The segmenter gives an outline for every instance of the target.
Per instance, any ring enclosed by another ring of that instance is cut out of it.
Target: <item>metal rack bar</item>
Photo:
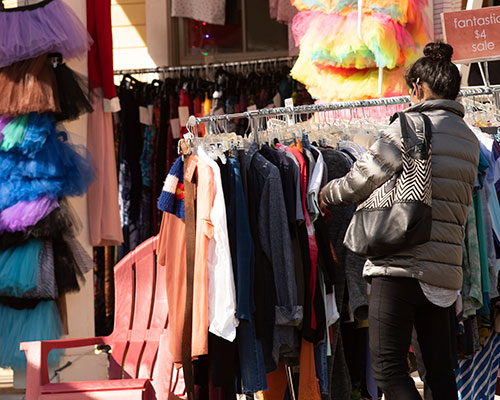
[[[198,124],[206,122],[212,122],[224,120],[230,120],[242,118],[252,118],[268,116],[280,116],[294,114],[305,114],[317,112],[333,111],[347,109],[362,108],[380,106],[386,106],[410,103],[410,96],[400,96],[398,97],[392,97],[366,100],[352,101],[324,104],[308,105],[292,107],[284,107],[255,110],[235,114],[217,115],[195,118],[195,122]],[[459,97],[465,97],[494,94],[495,89],[484,87],[473,88],[465,89],[460,92]]]
[[[194,65],[188,66],[183,66],[161,67],[140,69],[118,70],[114,70],[114,75],[140,74],[163,73],[185,71],[201,70],[219,68],[233,67],[255,65],[264,64],[279,63],[292,62],[296,57],[281,57],[279,58],[270,58],[255,60],[232,62]]]

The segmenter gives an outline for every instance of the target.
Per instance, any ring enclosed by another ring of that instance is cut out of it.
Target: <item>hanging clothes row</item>
[[[290,59],[262,60],[252,62],[230,63],[211,66],[189,67],[176,67],[147,71],[165,75],[164,79],[145,83],[126,73],[117,89],[121,107],[116,124],[116,145],[119,164],[119,192],[121,219],[125,243],[120,249],[120,258],[132,250],[140,243],[158,232],[161,220],[155,205],[160,194],[164,177],[177,156],[177,140],[187,132],[185,125],[189,115],[203,116],[213,114],[223,114],[259,108],[281,106],[286,98],[293,97],[297,104],[310,104],[312,100],[303,87],[288,77]],[[248,130],[248,120],[231,121],[229,128],[241,134]],[[131,71],[140,76],[141,71]]]
[[[181,343],[190,343],[187,356],[193,360],[195,390],[202,398],[230,398],[236,393],[253,393],[263,391],[264,398],[320,398],[325,395],[329,399],[378,398],[379,394],[370,372],[367,345],[368,286],[361,276],[365,260],[348,251],[343,245],[344,235],[356,206],[319,209],[318,196],[321,187],[328,181],[345,175],[353,164],[376,139],[377,133],[383,126],[380,121],[341,119],[341,114],[314,115],[305,122],[276,119],[276,115],[308,114],[346,108],[349,104],[342,104],[253,111],[247,114],[256,118],[249,140],[223,130],[228,116],[197,118],[210,128],[206,130],[220,133],[199,137],[202,131],[190,131],[179,144],[184,157],[178,158],[167,177],[158,204],[163,213],[157,261],[167,269],[167,291],[171,324],[170,349],[175,360],[186,368],[186,348]],[[479,278],[478,303],[472,314],[498,316],[493,305],[499,300],[497,286],[499,261],[490,249],[491,264],[470,263],[466,268]],[[457,360],[473,357],[472,363],[479,351],[495,348],[499,336],[490,324],[482,342],[486,347],[473,347],[468,353],[456,348]],[[478,225],[493,227],[493,219],[484,212],[469,227],[463,252],[474,253],[466,246],[478,232]],[[479,338],[478,326],[472,329],[473,317],[470,327],[457,331],[458,343],[470,345],[474,334]],[[195,212],[188,212],[190,202],[188,189],[194,182],[196,190]],[[457,371],[457,381],[470,372],[468,361],[460,361]],[[498,369],[498,360],[491,358],[489,379]],[[495,195],[495,207],[488,211],[490,215],[497,212],[499,205]],[[185,309],[192,306],[192,316],[185,320]],[[478,256],[488,248],[479,246],[474,251]],[[382,105],[381,100],[357,104]],[[463,296],[470,293],[464,281]],[[479,101],[472,115],[478,116]],[[453,316],[463,327],[467,323]],[[490,243],[494,232],[488,228]],[[193,282],[186,278],[192,271]]]
[[[263,143],[264,137],[244,144],[239,137],[233,137],[235,148],[224,148],[224,139],[220,136],[222,147],[203,139],[193,155],[186,160],[187,175],[183,177],[184,161],[179,157],[168,177],[158,204],[164,213],[159,245],[159,263],[167,267],[167,291],[171,321],[170,349],[176,361],[182,361],[182,348],[186,282],[185,235],[183,195],[184,178],[196,183],[196,248],[194,269],[192,345],[190,355],[199,359],[195,363],[195,382],[204,390],[209,390],[206,384],[219,387],[227,397],[237,392],[252,393],[268,390],[274,376],[286,379],[285,366],[301,365],[300,393],[308,391],[317,398],[328,393],[327,354],[331,353],[331,341],[338,343],[339,330],[331,327],[339,317],[336,305],[344,306],[344,285],[347,280],[359,297],[351,296],[353,315],[360,320],[366,319],[367,302],[366,287],[360,276],[364,261],[342,247],[343,234],[354,211],[353,207],[339,209],[336,222],[327,222],[320,213],[318,201],[319,187],[329,179],[348,173],[352,155],[359,151],[358,145],[345,145],[345,152],[317,143],[310,145],[305,135],[289,144],[284,130],[277,145],[272,141],[259,148],[255,142]],[[237,376],[241,378],[242,388],[236,388]],[[346,277],[345,266],[349,266],[350,276]],[[328,132],[323,139],[331,142]],[[334,291],[334,283],[341,289]],[[220,150],[229,150],[225,156]],[[210,158],[218,153],[217,160]]]

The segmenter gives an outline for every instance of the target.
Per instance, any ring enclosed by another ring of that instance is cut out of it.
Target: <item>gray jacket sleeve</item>
[[[364,200],[376,189],[392,177],[395,173],[399,172],[402,167],[401,135],[399,121],[397,120],[386,129],[382,131],[380,136],[372,146],[361,158],[357,160],[348,174],[341,178],[330,181],[321,191],[321,200],[328,205],[343,205],[354,204]]]

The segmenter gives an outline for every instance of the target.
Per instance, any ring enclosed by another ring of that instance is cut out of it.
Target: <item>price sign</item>
[[[445,41],[454,48],[453,61],[457,63],[466,63],[491,60],[500,58],[500,7],[487,7],[482,9],[460,11],[441,14]]]

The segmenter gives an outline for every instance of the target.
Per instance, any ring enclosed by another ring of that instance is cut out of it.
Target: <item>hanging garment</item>
[[[36,288],[23,293],[23,298],[28,298],[50,300],[57,300],[59,296],[55,274],[54,254],[53,251],[52,243],[47,241],[43,243],[43,247],[40,253],[37,268],[38,266],[38,280]]]
[[[272,19],[276,19],[279,22],[287,24],[291,23],[294,17],[298,12],[297,8],[292,5],[290,0],[270,0],[270,15]]]
[[[34,225],[29,226],[22,230],[16,231],[4,231],[0,238],[0,249],[4,250],[10,247],[23,244],[30,240],[38,240],[43,241],[52,239],[60,234],[69,235],[76,235],[80,230],[81,224],[78,218],[69,207],[67,202],[64,198],[60,198],[58,206],[44,218],[39,221]],[[22,210],[22,203],[17,203],[16,205]],[[33,205],[36,206],[36,201]]]
[[[259,298],[266,298],[261,310],[265,314],[270,312],[273,321],[271,330],[273,338],[272,347],[272,357],[276,367],[281,353],[292,352],[298,348],[297,338],[294,334],[293,326],[298,326],[302,320],[302,307],[298,305],[295,277],[295,268],[282,185],[279,170],[258,153],[258,147],[254,142],[245,152],[245,161],[248,179],[248,202],[250,209],[250,218],[254,240],[256,244],[256,275],[262,277],[268,275],[267,283],[271,288],[256,283],[256,293]],[[275,290],[275,299],[267,298]]]
[[[236,287],[237,300],[236,318],[241,319],[250,320],[255,310],[254,287],[254,246],[249,224],[247,206],[241,178],[240,165],[237,159],[233,157],[228,157],[226,164],[220,163],[224,196],[227,209],[227,225],[231,255]]]
[[[7,8],[0,11],[0,67],[6,66],[22,60],[36,57],[45,53],[54,52],[62,53],[65,58],[71,58],[80,56],[87,52],[92,42],[90,36],[78,17],[71,8],[61,0],[45,0],[35,4],[14,8]]]
[[[35,225],[28,227],[25,231],[5,232],[0,236],[0,247],[4,253],[6,262],[11,259],[8,255],[14,250],[27,246],[33,242],[50,242],[53,252],[54,273],[58,291],[61,295],[68,292],[78,291],[82,282],[84,282],[84,274],[93,269],[94,264],[74,235],[78,232],[80,225],[77,217],[73,215],[64,199],[59,199],[60,206]],[[24,297],[24,295],[12,293],[11,295]],[[32,261],[32,267],[39,264]],[[26,271],[25,278],[30,276]]]
[[[60,106],[56,91],[57,85],[56,79],[53,68],[46,54],[35,58],[17,62],[11,65],[0,69],[0,90],[2,93],[0,100],[0,114],[15,116],[32,112],[43,113],[60,111]]]
[[[236,312],[236,292],[226,218],[226,208],[219,165],[207,155],[203,149],[199,149],[198,154],[203,161],[211,168],[214,180],[214,199],[210,217],[213,226],[214,234],[209,243],[208,252],[208,308],[209,332],[231,342],[235,341],[238,322],[235,316]]]
[[[60,54],[44,54],[38,57],[18,62],[0,69],[0,89],[4,95],[0,99],[0,114],[12,116],[16,116],[32,112],[41,113],[53,113],[58,121],[77,119],[80,115],[92,111],[89,100],[87,79],[69,68],[64,62]]]
[[[118,100],[114,83],[113,52],[113,45],[111,15],[111,0],[87,0],[87,29],[91,36],[94,42],[89,51],[88,60],[88,66],[90,89],[102,88],[104,100],[104,112],[116,112],[120,110],[120,105]]]
[[[465,227],[465,235],[463,245],[463,264],[462,262],[463,276],[462,294],[463,302],[463,315],[465,319],[476,314],[476,310],[480,309],[483,304],[483,299],[481,287],[481,282],[480,255],[478,237],[476,213],[475,209],[471,204],[469,211]]]
[[[41,220],[48,216],[54,210],[60,206],[56,199],[52,199],[45,197],[40,198],[30,202],[22,201],[10,207],[0,211],[0,234],[5,231],[10,232],[26,231],[30,227],[36,225]]]
[[[26,309],[18,310],[4,305],[0,305],[0,318],[2,322],[0,325],[0,366],[3,368],[11,368],[17,370],[26,370],[26,360],[24,351],[20,351],[20,343],[28,341],[52,340],[57,339],[62,335],[62,326],[61,319],[55,301],[43,301],[31,309]],[[56,350],[49,353],[48,358],[49,364],[57,365],[59,362],[61,351]]]
[[[23,245],[5,250],[0,253],[0,293],[2,296],[23,297],[24,293],[29,291],[35,289],[38,283],[38,262],[43,246],[43,242],[37,241],[31,241]]]
[[[213,172],[208,165],[196,155],[189,157],[188,165],[185,176],[186,180],[194,181],[194,175],[196,172],[196,248],[194,266],[193,301],[192,351],[192,357],[208,354],[208,331],[209,327],[208,306],[208,255],[209,243],[214,235],[214,227],[211,218],[215,195]]]
[[[138,226],[140,210],[142,185],[140,162],[140,157],[142,153],[143,140],[139,118],[139,105],[135,98],[134,93],[127,90],[120,90],[119,95],[121,108],[120,115],[119,150],[119,200],[121,221],[124,238],[124,244],[120,247],[119,254],[119,260],[140,244],[139,237]]]
[[[319,0],[293,0],[292,4],[301,11],[294,18],[292,26],[295,42],[300,48],[299,57],[292,71],[292,76],[306,85],[311,95],[324,101],[336,101],[397,96],[405,92],[404,69],[418,58],[418,48],[427,44],[429,35],[426,31],[424,10],[427,4],[427,0],[405,1],[368,0],[363,2],[362,13],[358,13],[358,0],[341,1]]]
[[[300,43],[302,56],[307,54],[312,62],[335,68],[354,68],[361,70],[368,68],[386,67],[390,69],[414,62],[418,58],[415,47],[415,43],[409,31],[386,15],[378,13],[363,16],[361,29],[362,37],[358,36],[358,12],[353,12],[345,16],[337,13],[327,14],[318,11],[300,12],[294,19],[293,29],[296,43]],[[325,31],[324,26],[331,27]],[[419,43],[420,46],[426,43]]]
[[[87,133],[87,148],[92,157],[95,167],[96,179],[89,188],[87,200],[89,215],[89,222],[90,238],[92,246],[118,245],[123,242],[123,233],[121,227],[120,214],[118,200],[118,188],[112,119],[112,115],[104,111],[102,89],[96,89],[93,93],[93,104],[94,112],[89,115]]]
[[[154,123],[150,125],[145,125],[143,131],[143,150],[140,158],[141,176],[141,181],[142,185],[141,192],[141,199],[139,219],[139,240],[141,243],[153,236],[155,233],[153,223],[153,210],[152,203],[154,205],[152,187],[152,169],[153,155],[152,151],[153,147],[154,139],[156,135],[156,127]]]
[[[14,147],[27,157],[32,157],[40,151],[45,144],[49,135],[56,130],[56,121],[50,114],[43,114],[29,113],[31,114],[21,116],[12,120],[12,122],[17,121],[15,128],[19,133],[10,132],[9,134],[22,135],[22,140],[19,142],[14,142],[13,145],[8,147],[12,148]],[[9,124],[3,129],[14,130],[14,125]],[[26,125],[18,122],[24,122],[27,115]]]
[[[0,152],[1,176],[9,177],[0,187],[0,209],[3,210],[14,205],[20,201],[31,201],[44,196],[51,198],[67,196],[81,195],[86,192],[94,177],[90,164],[82,148],[63,142],[59,137],[67,134],[53,131],[47,137],[43,146],[39,152],[26,156],[19,151]],[[84,156],[79,154],[83,152]]]
[[[495,391],[500,360],[500,334],[494,332],[481,350],[475,353],[472,359],[459,362],[459,367],[456,371],[457,386],[460,398],[473,400],[492,399],[495,397]]]
[[[182,362],[182,339],[186,301],[186,234],[184,218],[184,196],[183,189],[184,165],[182,157],[179,157],[172,167],[165,181],[162,193],[158,202],[158,208],[163,212],[163,216],[158,245],[158,263],[166,268],[166,289],[169,308],[169,347],[174,362]]]
[[[306,198],[308,182],[308,164],[309,159],[304,156],[299,149],[301,145],[297,148],[289,147],[285,147],[285,150],[291,153],[299,162],[301,178],[300,187],[301,198],[300,203],[302,206],[305,223],[305,230],[307,237],[307,243],[303,243],[303,253],[309,255],[310,263],[310,268],[305,269],[305,285],[309,291],[305,298],[305,305],[306,309],[304,312],[303,337],[312,342],[316,342],[323,337],[322,333],[318,334],[321,330],[318,324],[318,316],[316,315],[315,302],[317,283],[317,273],[318,249],[313,226],[306,205]],[[324,312],[320,320],[324,322]]]
[[[226,17],[226,0],[172,0],[172,17],[181,17],[190,18],[195,20],[218,25],[224,25]]]
[[[255,267],[254,245],[249,222],[247,204],[243,187],[240,164],[236,158],[228,156],[226,165],[219,161],[227,214],[227,224],[236,289],[237,299],[236,317],[240,320],[237,330],[237,348],[239,356],[239,366],[244,393],[253,393],[263,390],[267,390],[266,373],[262,343],[256,338],[255,324],[253,316],[255,309],[254,291]],[[209,352],[212,352],[209,340]]]
[[[58,55],[54,57],[51,57],[57,84],[57,93],[60,109],[54,115],[58,121],[73,120],[77,119],[82,115],[93,111],[90,101],[90,93],[88,89],[88,82],[87,78],[69,68],[63,60],[62,56]]]

